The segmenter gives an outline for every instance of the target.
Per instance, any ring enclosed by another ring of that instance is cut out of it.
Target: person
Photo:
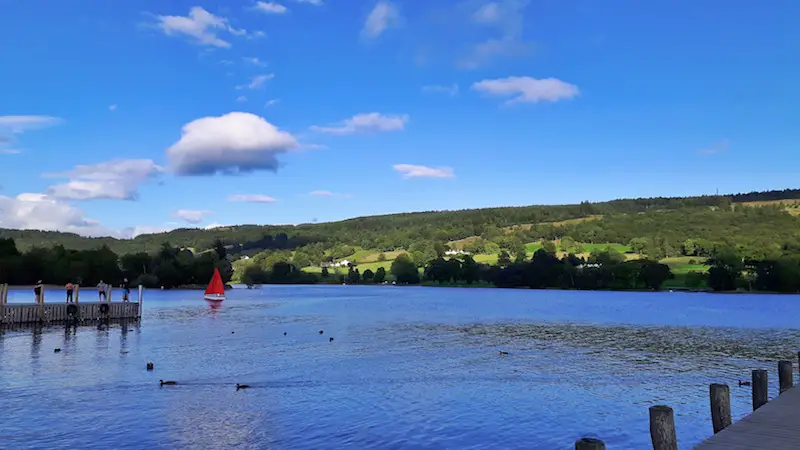
[[[128,302],[129,300],[130,288],[130,284],[127,278],[124,278],[122,286],[123,290],[123,302]]]
[[[105,300],[106,298],[107,285],[101,280],[100,281],[97,286],[98,292],[98,300],[101,301]]]
[[[35,301],[38,305],[42,300],[42,296],[43,284],[42,280],[38,280],[37,283],[33,288],[35,296]]]
[[[65,287],[66,291],[66,302],[68,303],[72,303],[73,301],[73,295],[74,285],[70,282],[68,282]]]

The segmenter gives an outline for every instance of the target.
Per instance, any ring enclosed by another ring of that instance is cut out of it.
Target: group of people
[[[106,300],[108,292],[111,286],[101,280],[97,285],[98,299],[101,302]],[[33,287],[36,303],[40,303],[44,301],[42,295],[44,286],[42,280],[38,280],[37,284]],[[65,285],[66,297],[66,303],[74,303],[73,293],[74,295],[75,286],[72,282]],[[125,278],[121,286],[123,293],[122,302],[129,302],[130,288],[130,284],[127,278]]]

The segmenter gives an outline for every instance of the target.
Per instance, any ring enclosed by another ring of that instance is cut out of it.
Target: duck
[[[146,370],[148,371],[152,371],[154,368],[154,364],[152,362],[148,362],[146,365]]]
[[[742,381],[740,379],[738,383],[740,387],[743,386],[751,386],[752,384],[752,382],[750,381]]]
[[[55,348],[54,351],[54,353],[58,353],[61,352],[61,348]]]
[[[161,386],[168,385],[177,385],[177,382],[175,381],[169,381],[159,380]]]
[[[238,384],[237,382],[236,387],[236,389],[237,391],[241,389],[245,389],[250,388],[250,386],[245,384]]]
[[[320,330],[319,333],[321,335],[325,332],[322,330]]]
[[[333,336],[332,338],[331,336],[329,339],[329,342],[333,342],[334,340]]]
[[[499,351],[499,354],[502,355],[509,355],[509,352],[505,351]]]
[[[284,332],[283,335],[286,336],[287,334],[287,332]]]

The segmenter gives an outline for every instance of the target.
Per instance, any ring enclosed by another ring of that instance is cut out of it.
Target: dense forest
[[[317,282],[484,283],[504,287],[537,287],[591,289],[656,289],[676,278],[664,258],[692,258],[690,266],[703,266],[703,270],[679,273],[683,287],[796,291],[790,276],[797,275],[797,259],[800,254],[800,189],[719,196],[633,199],[566,205],[490,208],[456,211],[408,213],[357,218],[338,222],[284,226],[245,225],[207,230],[187,229],[139,236],[134,239],[87,238],[67,233],[25,230],[0,230],[0,282],[31,284],[40,279],[53,284],[72,282],[95,284],[101,279],[115,284],[125,277],[139,285],[172,287],[206,283],[217,266],[227,282],[233,278],[233,267],[238,267],[236,279],[252,282]],[[351,264],[345,274],[309,270],[372,252],[386,267],[371,267],[360,274],[358,264]],[[629,255],[620,258],[610,249],[599,251],[594,247],[612,243]],[[445,250],[464,250],[472,256],[445,257]],[[398,268],[409,262],[415,269],[404,274]]]

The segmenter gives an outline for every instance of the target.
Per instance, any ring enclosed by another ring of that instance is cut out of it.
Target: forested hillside
[[[797,243],[798,219],[785,212],[783,205],[754,208],[744,207],[745,202],[769,202],[800,199],[800,189],[719,196],[707,196],[680,198],[649,198],[614,200],[610,202],[475,209],[469,210],[408,213],[356,218],[337,222],[283,226],[246,225],[211,229],[179,229],[166,233],[142,235],[133,239],[87,238],[68,233],[26,230],[0,229],[0,237],[13,239],[22,252],[34,247],[50,247],[58,245],[75,250],[98,249],[105,245],[117,254],[158,251],[165,241],[176,247],[193,249],[197,252],[212,248],[214,241],[220,238],[228,247],[231,254],[254,254],[263,249],[292,249],[310,244],[324,250],[340,245],[347,245],[384,252],[409,248],[417,242],[449,242],[477,236],[493,239],[512,230],[522,242],[559,238],[567,234],[581,243],[610,242],[628,243],[633,238],[648,237],[657,240],[667,256],[677,252],[686,239],[696,239],[735,246],[775,248]],[[573,220],[590,217],[598,220]]]

